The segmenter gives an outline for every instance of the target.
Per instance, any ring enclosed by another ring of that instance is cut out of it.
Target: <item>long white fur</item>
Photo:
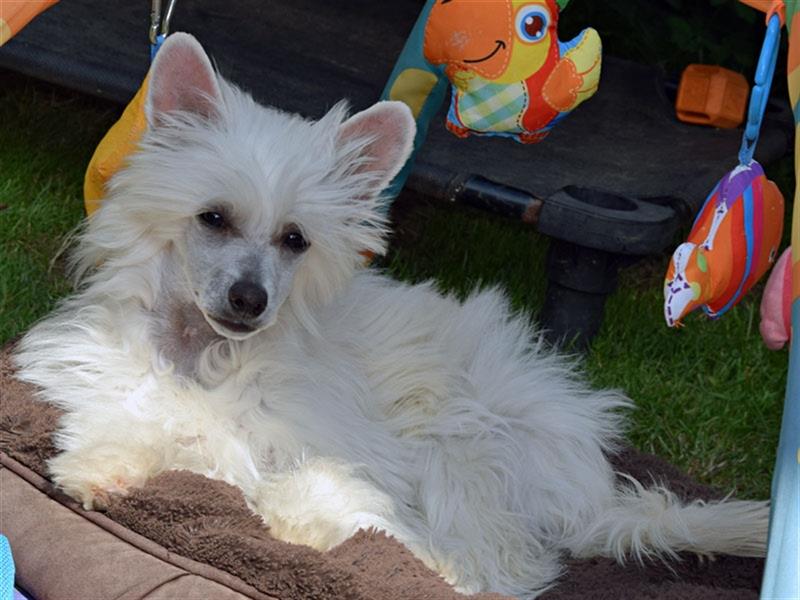
[[[463,592],[489,590],[532,598],[555,582],[563,554],[643,558],[679,552],[764,554],[768,514],[766,502],[683,503],[658,485],[649,489],[634,481],[617,485],[607,457],[619,440],[629,400],[618,392],[589,390],[570,361],[545,349],[526,317],[512,313],[500,290],[477,291],[464,301],[439,294],[430,283],[410,287],[360,267],[360,250],[383,251],[387,226],[378,209],[378,193],[409,155],[414,122],[402,106],[382,106],[348,121],[341,105],[315,123],[263,107],[216,75],[217,88],[203,97],[214,110],[162,113],[125,169],[113,179],[108,197],[82,231],[73,259],[80,289],[52,315],[36,325],[20,343],[16,356],[21,378],[40,386],[42,398],[66,410],[56,440],[61,453],[49,463],[53,480],[88,507],[108,493],[122,493],[164,470],[184,468],[237,485],[278,537],[324,550],[342,542],[360,528],[375,527],[391,533]],[[246,339],[216,338],[198,355],[195,376],[182,376],[156,342],[158,307],[170,289],[183,294],[191,285],[169,269],[185,259],[181,241],[207,200],[224,196],[256,231],[269,232],[288,219],[301,224],[311,242],[273,323]],[[208,63],[191,37],[175,33],[160,51],[169,58],[183,52]]]

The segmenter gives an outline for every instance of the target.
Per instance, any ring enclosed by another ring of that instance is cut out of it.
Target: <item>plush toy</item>
[[[6,1],[0,0],[0,46],[2,46],[31,21],[35,17],[40,13],[56,3],[59,0],[40,0]]]
[[[119,169],[129,155],[135,151],[141,138],[147,127],[144,104],[147,95],[148,81],[148,76],[119,119],[105,135],[96,149],[87,168],[84,181],[84,204],[87,215],[91,215],[98,207],[106,192],[106,185],[110,179]]]
[[[444,65],[444,73],[453,86],[446,126],[451,132],[462,138],[470,134],[507,136],[524,143],[539,142],[556,123],[597,90],[601,63],[601,42],[597,32],[589,27],[569,43],[560,42],[557,37],[559,5],[555,0],[475,0],[467,1],[436,2],[431,9],[424,32],[424,58],[434,65]]]
[[[719,317],[737,303],[774,262],[781,237],[783,224],[783,197],[776,185],[765,177],[762,167],[755,161],[746,166],[740,166],[724,176],[712,191],[702,208],[686,241],[675,250],[666,275],[664,313],[667,324],[672,327],[680,324],[685,315],[700,307],[712,318]]]
[[[557,40],[558,13],[568,4],[568,0],[427,0],[424,5],[388,80],[381,98],[406,102],[417,121],[414,153],[384,194],[386,198],[396,197],[410,173],[416,154],[424,143],[429,125],[437,116],[449,93],[451,100],[445,124],[456,136],[465,137],[471,134],[509,137],[524,144],[540,141],[557,122],[596,91],[600,77],[601,43],[596,30],[588,29],[566,44]]]
[[[96,149],[86,171],[84,182],[84,202],[87,215],[91,215],[98,207],[106,192],[106,185],[113,175],[122,167],[128,156],[135,152],[147,126],[147,121],[145,108],[150,78],[148,72],[140,88],[127,106],[120,118],[105,135]],[[151,62],[155,60],[156,54],[169,33],[169,26],[176,0],[167,0],[163,7],[161,2],[154,2],[150,14],[150,22],[149,33]]]
[[[792,269],[791,246],[783,252],[775,265],[767,281],[762,297],[760,312],[761,320],[759,330],[766,346],[772,350],[780,350],[791,338]]]
[[[738,302],[775,261],[783,229],[783,197],[776,185],[767,179],[761,166],[753,158],[774,72],[780,35],[781,17],[775,14],[768,17],[768,26],[757,69],[737,167],[719,181],[706,200],[697,217],[687,240],[676,249],[668,267],[664,289],[664,316],[669,327],[678,326],[687,314],[700,307],[712,318],[718,318]]]

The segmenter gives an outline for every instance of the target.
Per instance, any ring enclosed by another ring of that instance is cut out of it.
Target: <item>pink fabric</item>
[[[792,274],[791,250],[789,246],[783,253],[777,262],[770,275],[763,293],[760,309],[761,320],[759,329],[766,346],[772,350],[780,350],[791,337],[791,308]]]

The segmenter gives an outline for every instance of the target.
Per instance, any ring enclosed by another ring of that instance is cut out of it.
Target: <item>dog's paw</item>
[[[92,496],[90,500],[82,500],[84,508],[88,510],[93,509],[99,511],[106,511],[113,496],[126,496],[133,487],[139,487],[120,477],[119,477],[110,484],[101,485],[94,485],[91,489]]]
[[[402,540],[408,539],[394,517],[393,501],[386,494],[356,475],[354,468],[329,459],[311,458],[291,472],[273,474],[264,481],[252,499],[251,505],[269,527],[273,537],[290,543],[306,545],[321,551],[325,551],[343,542],[361,528],[381,530]]]
[[[97,478],[89,478],[73,475],[67,475],[61,476],[53,474],[51,479],[64,493],[76,500],[87,510],[106,511],[113,496],[124,496],[128,494],[130,489],[137,486],[119,476],[111,481],[97,481]]]
[[[136,454],[126,454],[123,459],[116,450],[102,451],[96,448],[89,450],[67,451],[48,461],[48,468],[51,480],[65,493],[79,502],[87,510],[106,510],[113,496],[123,496],[128,494],[131,489],[143,486],[147,479],[154,474],[151,460],[137,461]]]

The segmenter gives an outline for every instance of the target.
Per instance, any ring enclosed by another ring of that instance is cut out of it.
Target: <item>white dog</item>
[[[489,590],[533,598],[559,577],[561,556],[664,557],[680,551],[763,555],[768,521],[767,503],[736,501],[682,504],[671,492],[629,480],[619,486],[607,458],[618,439],[628,400],[616,392],[588,390],[568,362],[544,349],[523,317],[514,315],[499,291],[479,291],[464,302],[439,295],[430,284],[407,286],[360,267],[363,251],[383,252],[387,225],[379,209],[379,194],[408,158],[416,126],[403,103],[382,102],[348,119],[339,105],[316,123],[261,106],[215,74],[202,48],[191,36],[176,33],[167,40],[152,66],[147,104],[149,128],[138,151],[112,181],[107,199],[87,222],[73,260],[80,290],[21,340],[16,356],[21,378],[40,387],[41,397],[66,411],[56,438],[60,453],[49,465],[53,481],[89,509],[167,469],[187,469],[237,485],[277,538],[327,550],[363,528],[386,530],[463,592]]]

